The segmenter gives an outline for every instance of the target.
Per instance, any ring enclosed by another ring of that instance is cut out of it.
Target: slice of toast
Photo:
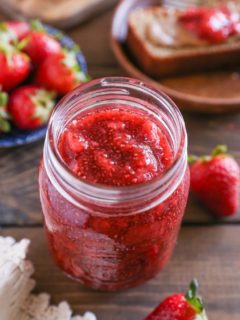
[[[185,74],[197,71],[205,71],[240,65],[240,36],[231,37],[224,43],[212,45],[205,42],[199,39],[199,43],[192,42],[191,36],[197,36],[191,35],[187,42],[178,43],[178,36],[182,35],[182,31],[175,34],[175,42],[169,44],[168,39],[159,39],[167,42],[165,43],[154,41],[149,35],[149,25],[152,25],[152,22],[160,19],[164,28],[169,31],[170,35],[174,34],[174,28],[179,28],[177,16],[181,13],[179,10],[160,7],[150,7],[136,10],[130,14],[128,24],[128,30],[127,43],[140,68],[153,77],[165,77]],[[165,25],[167,20],[170,25]],[[160,38],[163,36],[160,33]]]

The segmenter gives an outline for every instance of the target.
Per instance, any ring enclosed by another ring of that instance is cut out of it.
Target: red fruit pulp
[[[184,13],[180,17],[180,21],[186,29],[194,33],[200,38],[205,40],[211,43],[221,43],[225,41],[230,37],[239,34],[240,30],[240,15],[238,11],[230,8],[226,6],[220,6],[211,8],[207,7],[191,8]]]
[[[91,114],[82,118],[73,120],[64,131],[59,142],[59,150],[64,160],[70,169],[79,177],[90,182],[103,184],[111,186],[126,186],[145,182],[151,180],[155,177],[160,175],[169,168],[173,160],[173,156],[171,148],[163,132],[154,122],[142,115],[130,112],[115,110],[110,110]]]
[[[163,202],[150,209],[144,207],[140,213],[136,210],[136,205],[129,208],[130,214],[125,214],[121,204],[117,207],[106,207],[104,214],[99,213],[99,209],[92,203],[88,209],[80,208],[71,203],[63,197],[50,181],[43,164],[40,169],[40,193],[45,223],[50,249],[57,264],[69,275],[90,287],[108,290],[115,290],[134,286],[151,278],[159,272],[169,259],[174,248],[187,199],[189,186],[189,171],[187,170],[184,177],[174,192]],[[144,184],[164,174],[174,162],[174,154],[167,133],[162,125],[151,118],[149,114],[141,114],[132,108],[107,106],[99,111],[92,112],[82,117],[77,117],[68,124],[60,136],[58,143],[58,150],[67,167],[80,179],[99,185],[113,187],[133,186],[139,184]]]

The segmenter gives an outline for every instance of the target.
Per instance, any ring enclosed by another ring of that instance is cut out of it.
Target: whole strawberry
[[[7,21],[5,22],[1,22],[0,25],[0,40],[5,42],[12,43],[16,43],[16,42],[21,40],[25,37],[26,37],[30,29],[29,24],[25,22],[19,21]]]
[[[186,295],[182,293],[175,294],[167,298],[162,302],[160,304],[145,320],[207,320],[207,316],[201,299],[197,294],[198,284],[196,280],[193,280],[190,286],[189,290]]]
[[[63,50],[57,55],[47,57],[39,67],[36,77],[36,83],[50,90],[55,90],[58,94],[63,95],[74,89],[78,85],[88,80],[86,75],[81,70],[76,58],[76,53],[72,51],[70,52]]]
[[[221,217],[233,215],[237,212],[239,204],[240,167],[233,157],[227,154],[227,146],[221,145],[215,148],[210,156],[206,156],[198,158],[193,156],[189,157],[191,180],[190,187],[192,192],[215,214]]]
[[[10,121],[10,116],[7,110],[8,98],[8,97],[7,93],[3,92],[0,91],[0,133],[3,132],[5,133],[10,131],[11,127],[10,126],[9,119]]]
[[[29,86],[20,87],[13,92],[9,100],[8,109],[11,115],[12,120],[17,127],[21,129],[34,129],[43,125],[47,123],[52,110],[55,104],[54,97],[55,99],[55,93],[47,91],[37,86],[31,85],[27,85]]]
[[[38,65],[43,62],[46,58],[54,54],[60,53],[61,47],[60,43],[51,36],[49,35],[40,22],[36,21],[32,23],[32,29],[24,40],[26,41],[26,45],[23,49],[24,52],[30,57],[33,64]]]
[[[9,44],[5,43],[0,43],[0,86],[4,91],[8,91],[12,89],[26,79],[29,74],[30,70],[30,61],[28,56],[21,52],[13,46]]]
[[[18,41],[24,39],[22,38],[26,37],[30,30],[30,27],[28,23],[23,21],[6,21],[5,24],[7,29],[10,30],[14,33],[15,33],[16,37]]]

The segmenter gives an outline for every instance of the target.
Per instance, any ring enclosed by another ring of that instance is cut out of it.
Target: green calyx
[[[55,104],[56,93],[51,91],[48,91],[43,89],[39,89],[36,94],[30,97],[32,102],[36,107],[35,114],[34,112],[33,118],[36,119],[41,119],[41,123],[43,123],[43,124],[47,122],[49,118],[49,116]]]
[[[2,22],[0,24],[0,32],[7,32],[8,30],[6,23]]]
[[[188,155],[188,162],[190,165],[196,162],[199,158],[198,156],[192,155]]]
[[[49,34],[48,30],[47,30],[42,22],[37,19],[30,21],[30,27],[32,31],[35,31],[45,33],[49,35],[51,37],[59,41],[64,37],[64,35],[61,31],[55,32],[53,33],[55,34]]]
[[[1,22],[0,25],[0,42],[3,43],[11,43],[9,42],[15,43],[17,40],[17,36],[15,32],[7,27],[7,24],[3,22]]]
[[[63,63],[65,65],[71,70],[73,71],[75,77],[76,83],[86,82],[89,81],[90,77],[83,72],[77,60],[76,56],[76,52],[77,52],[80,50],[78,46],[77,46],[73,49],[75,50],[71,50],[63,49],[64,56]]]
[[[214,157],[221,155],[230,156],[228,153],[228,149],[226,145],[218,145],[212,150],[211,155],[200,156],[200,157],[193,155],[189,155],[188,158],[188,162],[190,165],[195,163],[195,162],[199,160],[205,162],[211,161]]]
[[[204,309],[203,304],[201,298],[197,295],[198,287],[199,287],[198,283],[196,279],[193,279],[191,283],[190,284],[189,290],[187,292],[185,296],[187,300],[191,305],[197,313],[201,313],[203,310]]]
[[[18,42],[17,41],[13,44],[8,43],[3,41],[2,43],[0,40],[0,52],[4,53],[4,54],[6,57],[7,62],[8,66],[11,66],[11,61],[14,54],[14,53],[19,52],[27,45],[28,41],[28,39],[23,39],[22,41]]]
[[[29,42],[29,38],[25,37],[27,38],[23,38],[22,40],[15,43],[15,48],[19,51],[23,50]]]
[[[16,50],[20,51],[27,45],[28,41],[28,40],[29,39],[25,38],[20,41],[18,41],[16,33],[12,30],[7,28],[7,25],[3,22],[4,23],[0,23],[0,35],[1,51],[8,52],[10,52]]]
[[[8,97],[7,93],[3,92],[0,92],[0,132],[4,132],[5,133],[10,131],[11,129],[10,122],[9,124],[10,116],[6,109],[8,101]]]
[[[31,30],[35,31],[46,32],[46,31],[43,25],[39,20],[35,19],[35,20],[30,21],[30,24]]]
[[[6,120],[1,118],[0,116],[0,132],[2,132],[6,133],[10,131],[11,129],[10,123]]]
[[[15,50],[14,46],[13,46],[10,44],[6,42],[1,42],[0,45],[0,52],[4,53],[5,57],[6,55],[7,64],[10,65],[11,63],[12,56]]]
[[[0,92],[0,108],[2,107],[6,107],[6,106],[8,102],[8,94],[5,92]]]
[[[212,151],[211,156],[212,154],[212,157],[220,155],[226,155],[228,151],[228,147],[225,145],[217,145]]]
[[[189,289],[186,294],[185,297],[188,302],[195,311],[197,315],[195,320],[206,320],[208,319],[206,313],[204,309],[204,306],[201,298],[197,293],[199,285],[198,286],[198,281],[195,279],[194,278],[190,284],[190,285]]]

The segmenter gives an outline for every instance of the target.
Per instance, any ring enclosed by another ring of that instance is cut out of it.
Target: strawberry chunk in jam
[[[96,112],[74,120],[68,124],[59,141],[59,150],[62,157],[71,170],[80,178],[90,182],[103,184],[111,186],[124,186],[147,182],[155,177],[160,175],[168,169],[172,162],[173,156],[169,143],[162,129],[157,126],[154,121],[144,115],[115,109]]]

